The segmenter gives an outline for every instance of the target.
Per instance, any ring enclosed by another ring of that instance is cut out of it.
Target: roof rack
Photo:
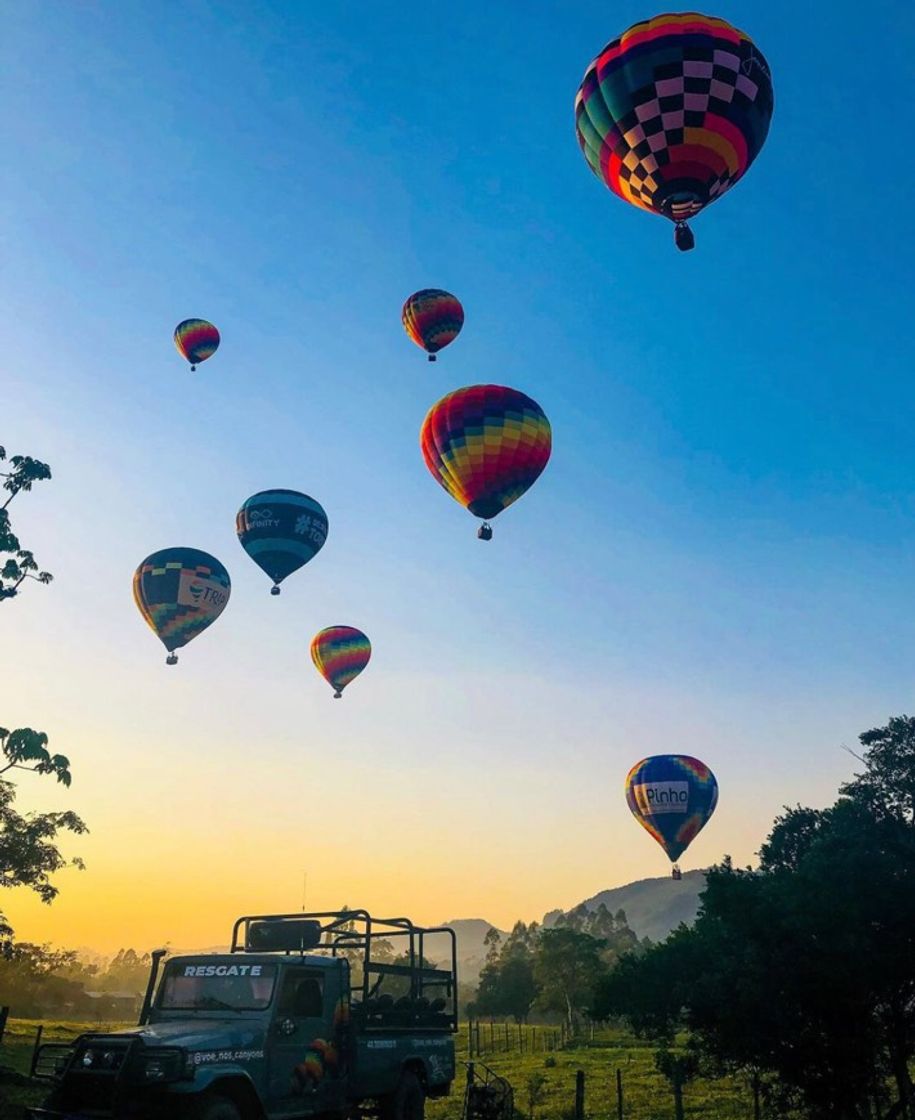
[[[405,917],[374,918],[365,909],[335,911],[243,916],[234,922],[230,952],[320,953],[334,957],[343,956],[350,962],[362,964],[362,1000],[365,1005],[376,993],[385,976],[408,977],[412,999],[422,999],[427,989],[443,989],[455,1006],[457,1001],[457,956],[455,931],[448,927],[420,927]],[[424,966],[426,941],[432,935],[447,936],[450,949],[450,968]],[[405,962],[394,964],[373,959],[373,947],[382,941],[395,944]],[[456,1005],[454,1013],[447,1016],[456,1030]]]

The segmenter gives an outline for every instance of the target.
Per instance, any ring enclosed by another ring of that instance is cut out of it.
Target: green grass
[[[543,1051],[544,1028],[523,1028],[524,1052],[519,1052],[517,1027],[510,1028],[511,1050],[504,1051],[504,1028],[495,1027],[497,1052],[491,1051],[489,1024],[481,1024],[480,1037],[483,1053],[476,1059],[513,1083],[517,1112],[528,1116],[527,1082],[532,1073],[545,1076],[544,1099],[535,1109],[535,1120],[571,1120],[574,1108],[576,1070],[585,1071],[585,1109],[587,1120],[616,1120],[616,1069],[622,1070],[626,1120],[673,1120],[673,1102],[669,1086],[654,1068],[654,1047],[616,1029],[597,1032],[594,1041],[562,1050]],[[749,1120],[753,1112],[746,1084],[738,1080],[726,1079],[719,1081],[700,1081],[684,1087],[685,1115],[692,1120]],[[38,1021],[11,1019],[0,1047],[0,1065],[28,1074]],[[0,1082],[0,1116],[5,1120],[22,1120],[24,1106],[40,1104],[46,1091],[44,1086],[13,1086]],[[112,1029],[125,1024],[62,1022],[44,1022],[43,1042],[69,1041],[85,1031]],[[464,1068],[461,1064],[453,1093],[446,1100],[429,1102],[427,1113],[429,1120],[459,1120],[464,1086]],[[456,1037],[458,1062],[468,1060],[468,1033],[466,1024]]]
[[[669,1085],[654,1068],[655,1046],[638,1040],[624,1031],[608,1029],[596,1032],[594,1040],[560,1050],[543,1052],[544,1028],[523,1028],[525,1051],[519,1054],[517,1027],[509,1030],[513,1049],[491,1051],[489,1025],[480,1023],[481,1056],[477,1059],[514,1085],[516,1111],[528,1116],[527,1080],[533,1073],[546,1077],[543,1102],[535,1108],[535,1120],[566,1120],[574,1115],[576,1070],[585,1072],[585,1113],[589,1120],[616,1120],[616,1069],[622,1070],[625,1120],[672,1120],[675,1111]],[[684,1114],[692,1120],[749,1120],[753,1108],[747,1084],[737,1079],[693,1082],[684,1088]],[[462,1079],[461,1074],[449,1101],[429,1102],[430,1120],[455,1120],[460,1114]],[[466,1024],[458,1035],[458,1060],[468,1060]],[[496,1046],[504,1046],[504,1036],[499,1038],[501,1027],[497,1024],[494,1032]],[[556,1061],[554,1067],[546,1064],[550,1057]]]
[[[60,1021],[50,1022],[22,1019],[9,1019],[0,1049],[0,1065],[28,1076],[38,1025],[43,1027],[42,1042],[69,1042],[80,1034],[90,1030],[109,1030],[124,1024],[72,1022]],[[0,1116],[5,1120],[20,1120],[26,1106],[40,1104],[47,1092],[46,1084],[40,1083],[23,1086],[9,1084],[0,1080]]]

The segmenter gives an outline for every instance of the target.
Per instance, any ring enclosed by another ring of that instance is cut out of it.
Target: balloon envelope
[[[213,356],[220,343],[220,336],[216,326],[205,320],[195,318],[182,321],[176,328],[174,334],[175,344],[179,352],[193,366]]]
[[[227,604],[231,588],[230,578],[224,566],[214,557],[198,549],[178,547],[164,549],[150,555],[138,567],[133,578],[133,592],[138,609],[170,653],[184,646],[217,619]]]
[[[261,569],[278,585],[288,576],[312,559],[325,543],[328,531],[328,518],[322,506],[308,495],[292,490],[276,489],[257,493],[246,500],[237,514],[236,523],[237,534],[242,547]]]
[[[423,289],[408,297],[402,308],[402,324],[412,341],[432,355],[454,340],[463,326],[464,312],[461,304],[455,296],[441,289]]]
[[[594,174],[624,201],[679,222],[690,218],[730,189],[747,172],[766,139],[775,102],[768,63],[749,37],[722,19],[691,13],[661,15],[636,24],[608,44],[589,66],[575,100],[576,129],[580,146]]]
[[[369,662],[371,655],[371,644],[367,636],[360,630],[347,626],[332,626],[322,630],[313,637],[310,649],[312,659],[317,669],[335,690],[335,695],[338,699],[344,688],[358,676]]]
[[[701,761],[686,755],[659,755],[644,759],[632,767],[626,780],[626,800],[633,815],[663,848],[671,861],[676,861],[711,817],[718,800],[717,782],[711,770]]]
[[[480,519],[491,519],[524,494],[545,468],[551,454],[551,428],[547,418],[537,402],[517,390],[497,385],[476,385],[454,391],[435,404],[426,416],[420,435],[422,453],[430,473],[452,497]]]

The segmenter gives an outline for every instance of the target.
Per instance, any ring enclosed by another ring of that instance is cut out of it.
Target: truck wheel
[[[422,1084],[416,1074],[410,1070],[404,1070],[397,1088],[388,1100],[384,1113],[385,1120],[424,1120],[425,1102],[425,1094]]]
[[[235,1103],[226,1097],[211,1093],[204,1093],[189,1103],[187,1110],[183,1115],[188,1120],[242,1120],[241,1114]]]

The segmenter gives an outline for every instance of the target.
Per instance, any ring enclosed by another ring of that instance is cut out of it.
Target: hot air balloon
[[[711,817],[718,801],[718,784],[711,770],[699,760],[686,755],[659,755],[646,758],[631,768],[626,780],[626,798],[630,811],[662,847],[674,865],[673,878],[680,879],[680,872],[676,861]]]
[[[170,653],[165,662],[170,665],[177,663],[178,658],[174,651],[188,643],[219,617],[228,602],[231,586],[229,574],[217,559],[205,552],[191,548],[178,547],[160,550],[147,557],[138,567],[133,578],[133,593],[138,609]]]
[[[464,318],[463,307],[457,298],[442,289],[423,289],[408,297],[402,308],[402,322],[407,334],[414,343],[427,351],[429,362],[436,361],[436,353],[455,339],[463,326]]]
[[[203,362],[214,354],[220,343],[219,330],[211,323],[203,319],[193,318],[182,321],[175,329],[174,334],[175,344],[179,352],[191,365],[191,371],[195,372],[197,363]]]
[[[447,492],[474,515],[484,521],[478,532],[480,539],[489,540],[493,534],[488,522],[525,493],[545,468],[551,453],[551,429],[547,417],[536,402],[518,390],[496,385],[476,385],[454,391],[437,402],[427,414],[420,433],[421,448],[428,470]]]
[[[285,578],[311,560],[324,545],[328,530],[328,518],[322,506],[308,495],[292,490],[276,489],[257,493],[246,500],[237,514],[236,527],[239,540],[246,552],[273,581],[272,595],[280,595],[280,584]]]
[[[326,628],[317,633],[312,640],[310,650],[312,659],[317,669],[334,689],[334,698],[341,698],[343,689],[363,671],[371,658],[371,643],[363,632],[353,627],[339,625]]]
[[[633,25],[617,39],[612,40],[589,66],[575,99],[576,130],[582,150],[594,174],[625,201],[674,221],[676,245],[683,251],[693,248],[694,237],[686,222],[726,192],[745,174],[764,144],[775,104],[767,61],[748,36],[720,18],[687,13],[662,15]]]

